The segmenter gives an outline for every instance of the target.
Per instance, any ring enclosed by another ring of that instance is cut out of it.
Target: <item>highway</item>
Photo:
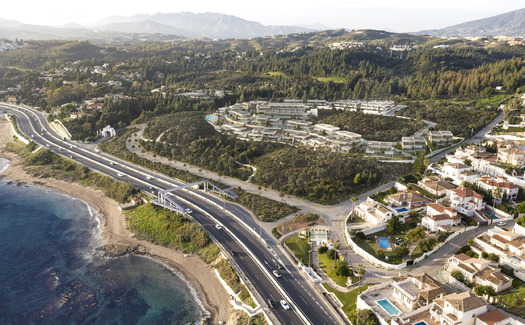
[[[272,315],[270,319],[285,324],[345,324],[343,320],[320,294],[316,290],[290,260],[271,236],[259,227],[246,210],[232,203],[224,201],[216,196],[192,188],[174,191],[173,195],[184,207],[189,207],[194,211],[191,217],[209,232],[232,262],[238,266],[246,278],[249,289],[256,291],[266,312]],[[36,143],[62,156],[80,163],[91,169],[119,180],[126,181],[141,190],[151,192],[151,187],[155,189],[165,189],[184,184],[165,175],[132,164],[101,152],[95,152],[93,145],[87,145],[69,141],[63,141],[48,123],[44,114],[24,107],[5,104],[0,104],[0,109],[16,116],[19,130]],[[292,310],[284,310],[280,305],[275,309],[268,309],[267,298],[279,302],[282,298],[290,303]],[[275,269],[278,262],[284,266],[281,279],[274,277],[271,272]],[[222,225],[222,230],[214,227],[218,223]],[[260,233],[263,239],[259,238]]]

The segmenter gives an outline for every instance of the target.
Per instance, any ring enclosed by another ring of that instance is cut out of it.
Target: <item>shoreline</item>
[[[125,215],[118,207],[117,202],[107,196],[100,190],[79,184],[48,178],[40,178],[29,175],[24,169],[21,158],[14,153],[8,152],[4,149],[6,143],[12,141],[12,132],[8,121],[0,120],[0,157],[10,160],[10,167],[0,174],[3,179],[15,181],[54,189],[66,195],[83,200],[93,207],[98,210],[98,215],[101,225],[101,235],[103,239],[103,244],[100,248],[111,246],[123,249],[126,254],[131,249],[141,247],[136,253],[140,255],[146,255],[167,265],[180,273],[195,292],[206,310],[203,314],[204,318],[209,313],[209,320],[213,323],[220,321],[227,321],[233,313],[226,291],[211,268],[196,256],[186,256],[182,252],[139,239],[129,230]]]

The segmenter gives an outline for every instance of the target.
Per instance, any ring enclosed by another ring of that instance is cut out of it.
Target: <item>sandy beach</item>
[[[161,259],[184,275],[197,292],[200,299],[211,315],[211,324],[220,321],[227,321],[234,311],[228,300],[227,293],[215,275],[212,269],[197,257],[193,256],[185,257],[183,253],[173,249],[161,246],[135,238],[132,232],[128,230],[126,221],[123,213],[118,207],[117,202],[106,196],[99,190],[76,183],[71,183],[49,178],[36,178],[26,173],[19,157],[15,154],[5,150],[5,144],[13,140],[13,135],[10,123],[5,120],[0,120],[0,157],[10,160],[11,167],[0,175],[9,180],[41,185],[56,189],[68,195],[82,199],[98,209],[101,218],[102,228],[102,235],[106,244],[115,245],[126,245],[133,246],[140,245],[145,247],[148,255]]]

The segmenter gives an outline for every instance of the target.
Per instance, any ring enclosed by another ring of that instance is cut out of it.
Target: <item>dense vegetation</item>
[[[393,180],[399,175],[406,174],[410,168],[409,164],[391,163],[381,163],[376,160],[322,151],[313,151],[307,148],[292,148],[278,150],[257,160],[257,173],[253,179],[255,183],[315,202],[326,204],[334,204],[348,198],[350,194],[359,194],[386,182]]]
[[[324,110],[320,110],[319,115],[320,122],[331,124],[345,130],[357,133],[367,140],[386,141],[400,141],[402,137],[412,135],[424,126],[424,122],[387,116],[365,114],[361,112],[355,112],[347,111],[335,112]]]
[[[293,206],[290,206],[285,203],[272,200],[265,197],[250,193],[242,191],[236,190],[237,193],[238,191],[239,197],[233,201],[242,205],[253,212],[255,216],[259,219],[264,222],[271,222],[279,220],[298,211],[299,209]]]

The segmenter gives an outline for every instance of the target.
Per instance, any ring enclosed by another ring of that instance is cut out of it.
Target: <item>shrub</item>
[[[450,275],[459,281],[462,282],[465,280],[464,276],[459,270],[456,270],[452,271]]]
[[[483,256],[481,257],[485,259],[488,258],[489,254],[486,252],[482,252],[481,256]]]
[[[475,294],[479,296],[486,295],[484,294],[491,296],[495,296],[496,294],[495,290],[490,286],[476,286],[474,289]]]
[[[464,245],[455,252],[456,256],[458,254],[465,253],[470,250],[471,250],[471,249],[470,245]]]
[[[398,246],[394,248],[393,253],[397,256],[401,258],[409,253],[409,249],[406,247],[402,246]]]
[[[351,275],[350,269],[346,263],[342,263],[337,267],[336,271],[336,275],[341,276],[347,277]]]
[[[332,260],[336,259],[337,254],[336,250],[332,249],[327,252],[327,257]]]
[[[499,257],[499,256],[494,253],[490,253],[488,256],[489,259],[497,263],[498,263],[500,258]]]
[[[417,222],[415,221],[410,221],[408,225],[409,225],[410,228],[414,228],[417,227]]]
[[[324,246],[320,246],[318,249],[318,253],[320,254],[323,254],[327,252],[328,251],[328,247],[326,245],[322,245]]]

